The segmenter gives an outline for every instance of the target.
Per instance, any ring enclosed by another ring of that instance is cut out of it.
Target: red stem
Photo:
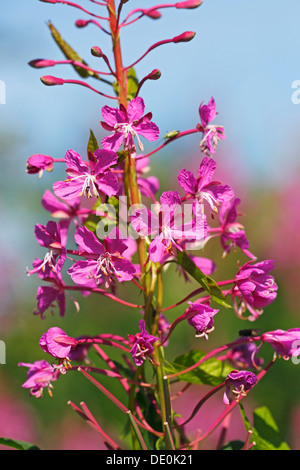
[[[148,154],[137,157],[136,156],[136,160],[139,160],[150,157],[152,155],[160,150],[170,143],[176,140],[181,137],[198,132],[199,132],[199,129],[195,128],[193,129],[192,129],[180,132],[175,136],[167,140],[161,145],[149,153]]]

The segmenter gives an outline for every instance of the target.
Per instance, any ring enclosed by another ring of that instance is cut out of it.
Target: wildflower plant
[[[41,399],[44,388],[53,394],[53,383],[73,370],[84,376],[123,413],[128,415],[132,449],[153,450],[196,450],[236,407],[240,407],[246,430],[238,443],[240,449],[262,449],[265,437],[250,425],[241,403],[266,374],[279,356],[288,359],[299,355],[300,328],[260,333],[249,329],[243,331],[229,343],[219,346],[213,345],[208,353],[201,352],[201,344],[212,344],[220,312],[229,315],[236,313],[239,319],[254,322],[277,296],[277,286],[271,272],[274,266],[273,260],[258,260],[249,250],[250,245],[244,228],[238,220],[237,206],[242,202],[226,182],[215,181],[214,174],[217,164],[218,146],[225,137],[224,126],[215,123],[218,113],[214,98],[199,103],[199,121],[191,129],[169,132],[157,146],[160,132],[147,102],[142,97],[144,82],[159,80],[162,73],[156,69],[139,80],[134,67],[154,49],[170,43],[176,44],[190,42],[197,33],[189,31],[155,43],[131,64],[124,65],[121,44],[123,30],[138,21],[157,20],[170,9],[195,9],[203,4],[202,0],[190,0],[147,7],[141,0],[141,7],[130,10],[130,0],[110,0],[92,1],[97,13],[91,12],[79,4],[64,0],[41,0],[47,3],[68,5],[84,13],[86,19],[77,19],[76,26],[80,29],[92,24],[111,37],[112,51],[111,58],[97,46],[91,45],[91,54],[99,60],[99,70],[90,67],[62,38],[52,23],[48,23],[53,36],[65,56],[64,60],[40,59],[31,61],[30,66],[40,69],[69,63],[81,77],[76,81],[47,74],[40,78],[47,87],[76,84],[96,93],[103,102],[99,114],[99,126],[106,134],[100,144],[91,130],[86,158],[72,149],[66,149],[64,158],[59,159],[37,154],[28,158],[27,173],[46,177],[45,171],[54,171],[57,165],[65,166],[66,176],[63,181],[56,181],[44,194],[41,203],[52,219],[44,226],[38,223],[35,228],[36,241],[47,250],[43,260],[34,259],[32,269],[26,269],[29,276],[38,276],[43,284],[38,290],[35,314],[44,317],[50,312],[66,315],[66,296],[71,298],[77,311],[87,295],[106,296],[112,303],[124,305],[136,323],[135,331],[124,331],[124,337],[115,333],[113,317],[110,332],[105,333],[97,331],[91,336],[72,337],[72,333],[53,326],[37,341],[50,359],[18,364],[29,369],[24,386],[32,395]],[[144,175],[153,155],[163,151],[170,144],[191,134],[199,134],[199,169],[196,175],[186,167],[179,171],[176,190],[160,187],[156,175]],[[211,239],[217,237],[225,257],[236,249],[249,259],[244,265],[237,267],[234,279],[214,280],[215,263],[203,254]],[[164,305],[164,280],[168,276],[170,263],[175,263],[186,281],[191,276],[200,286],[171,305]],[[122,443],[118,436],[125,431],[120,429],[113,437],[107,435],[105,428],[89,410],[86,404],[68,403],[98,433],[108,449],[128,449],[128,441]],[[197,337],[199,349],[190,351],[179,358],[168,357],[168,350],[174,331],[182,323],[186,324],[192,338]],[[187,432],[186,426],[215,394],[224,405],[224,410],[213,422],[203,423],[200,431]],[[199,384],[199,399],[188,416],[178,416],[172,407],[177,393],[172,389],[181,382],[182,394],[193,384]],[[128,396],[127,404],[121,402],[101,382],[102,374],[118,382]],[[135,285],[137,302],[133,303],[119,296],[119,283]],[[91,348],[95,349],[105,368],[88,360]],[[267,361],[260,354],[260,347],[266,343],[271,355]],[[182,313],[172,322],[167,314],[177,306]],[[108,355],[110,348],[121,354],[117,362]],[[99,88],[90,85],[87,78],[99,83]],[[110,229],[108,234],[100,228],[105,224]],[[202,384],[212,388],[202,393]],[[151,414],[143,403],[151,403]],[[269,448],[278,448],[278,439],[276,446],[268,441]],[[287,444],[280,442],[281,448],[288,448]],[[72,266],[65,269],[66,259]],[[162,193],[159,199],[156,194],[160,188]],[[69,228],[75,225],[75,235]],[[102,90],[110,87],[111,93]]]

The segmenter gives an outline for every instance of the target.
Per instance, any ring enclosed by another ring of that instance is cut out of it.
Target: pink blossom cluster
[[[103,296],[138,313],[136,331],[127,331],[123,337],[114,332],[115,318],[111,319],[112,332],[74,338],[58,327],[52,327],[43,334],[39,343],[43,351],[52,358],[50,363],[43,359],[32,363],[19,363],[29,369],[24,386],[34,396],[41,397],[45,388],[52,394],[53,383],[69,371],[78,370],[124,411],[125,407],[91,373],[108,376],[119,380],[126,393],[132,397],[133,385],[141,390],[148,387],[154,409],[171,400],[164,380],[182,376],[196,369],[213,356],[223,352],[219,359],[234,368],[212,393],[225,386],[223,400],[227,407],[232,407],[247,395],[268,369],[259,353],[263,343],[273,348],[272,365],[276,355],[288,359],[300,355],[300,328],[270,331],[261,334],[243,333],[231,343],[214,349],[203,358],[170,374],[163,373],[164,364],[163,353],[179,323],[184,323],[190,335],[197,338],[200,345],[213,337],[220,315],[231,315],[230,305],[240,319],[255,322],[276,298],[278,288],[272,273],[274,266],[273,260],[260,260],[252,253],[244,226],[240,223],[238,210],[241,200],[227,183],[215,180],[216,161],[213,157],[220,141],[225,139],[224,127],[213,123],[218,113],[214,97],[199,105],[199,122],[191,129],[167,134],[162,144],[146,152],[145,147],[158,141],[160,133],[139,92],[146,81],[161,78],[156,69],[141,80],[130,98],[126,95],[127,72],[152,50],[167,43],[189,42],[196,35],[191,31],[152,45],[142,57],[126,68],[120,65],[119,34],[122,28],[144,17],[159,19],[163,8],[192,9],[201,5],[202,1],[192,0],[132,10],[121,23],[120,16],[125,0],[119,4],[118,14],[110,18],[110,32],[101,25],[106,18],[95,14],[90,21],[78,20],[75,25],[81,28],[93,23],[112,36],[116,71],[100,47],[92,47],[92,55],[102,60],[118,84],[117,96],[108,98],[119,100],[117,106],[104,105],[99,113],[101,129],[107,133],[99,145],[94,135],[85,158],[72,149],[67,150],[64,158],[57,159],[44,155],[34,155],[28,158],[27,173],[42,176],[44,171],[53,171],[56,165],[65,165],[66,177],[44,193],[41,203],[52,218],[45,225],[36,224],[34,233],[38,244],[46,250],[44,259],[35,258],[27,274],[37,276],[44,283],[38,288],[35,315],[45,318],[48,311],[64,316],[68,308],[67,298],[71,299],[78,312],[80,303],[88,295]],[[198,174],[182,167],[177,175],[177,190],[172,189],[174,181],[159,196],[160,182],[156,175],[148,175],[150,157],[178,139],[194,133],[200,133]],[[192,277],[200,283],[199,288],[168,306],[164,306],[162,292],[164,278],[173,262],[186,283]],[[213,276],[218,267],[209,257],[202,257],[209,240],[219,238],[221,259],[236,251],[247,260],[237,267],[233,278],[214,281]],[[156,415],[165,417],[167,429],[154,431],[141,410],[139,403],[135,400],[135,424],[160,438],[164,437],[167,445],[172,447],[171,415],[166,417],[163,408]],[[49,67],[66,62],[95,74],[100,73],[77,61],[55,61],[40,60],[30,62],[36,68]],[[139,304],[134,304],[120,297],[119,284],[135,286]],[[108,345],[121,353],[129,373],[124,376],[118,364],[103,350]],[[88,357],[90,348],[95,349],[108,368],[102,369],[91,364]],[[41,81],[49,86],[75,82],[45,75]],[[144,368],[152,366],[158,381],[145,383]],[[108,8],[109,16],[114,8],[114,2],[103,0],[99,4]],[[108,232],[97,230],[98,223],[107,223]],[[65,3],[79,8],[76,4],[60,0],[48,0],[48,3]],[[168,313],[179,306],[180,312],[175,318]],[[104,436],[98,424],[89,417],[94,426]],[[139,432],[135,431],[140,444],[144,445]],[[121,204],[125,200],[125,221]],[[115,445],[105,436],[110,448]],[[88,417],[73,404],[75,410]],[[76,82],[91,88],[86,82]],[[109,206],[113,211],[104,211]]]

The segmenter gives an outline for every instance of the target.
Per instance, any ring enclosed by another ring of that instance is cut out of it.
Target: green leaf
[[[49,29],[54,40],[60,49],[63,53],[67,60],[70,60],[82,63],[84,65],[89,66],[76,51],[62,38],[59,32],[49,20],[48,25]],[[96,78],[101,78],[93,72],[87,70],[78,66],[73,66],[74,70],[83,78],[88,78],[86,77],[92,76]]]
[[[13,448],[17,450],[40,450],[37,446],[23,441],[10,439],[11,438],[4,438],[0,437],[0,444],[3,445]]]
[[[139,83],[134,69],[132,66],[128,71],[127,76],[127,99],[130,101],[134,98],[138,88]]]
[[[133,67],[128,70],[127,75],[127,100],[130,101],[134,98],[138,88],[139,83],[134,69]],[[116,80],[112,85],[117,96],[119,96],[120,92],[118,83]]]
[[[168,132],[164,137],[164,139],[171,139],[177,136],[180,132],[181,131],[175,130]]]
[[[89,152],[94,153],[95,151],[95,150],[99,149],[99,146],[96,138],[92,130],[90,130],[90,135],[87,148],[87,154],[89,154]]]
[[[263,406],[256,409],[253,413],[253,428],[251,428],[251,425],[244,411],[243,407],[240,402],[241,413],[244,423],[245,427],[247,431],[252,430],[251,442],[255,442],[252,448],[254,450],[290,450],[289,445],[283,441],[280,435],[279,429],[270,411],[267,407]]]
[[[234,440],[227,443],[227,444],[223,446],[220,450],[234,450],[232,451],[241,450],[243,448],[244,444],[244,442],[239,440]]]
[[[182,252],[178,250],[177,257],[177,261],[180,266],[197,281],[207,292],[213,301],[227,308],[231,308],[232,307],[227,301],[221,290],[216,283],[212,278],[206,275],[200,270],[189,256],[183,251]]]
[[[219,385],[224,382],[228,374],[232,371],[232,367],[212,357],[196,368],[177,377],[179,380],[191,383],[215,386]],[[166,363],[165,368],[167,374],[172,374],[183,371],[201,360],[207,353],[197,350],[192,350],[187,353],[178,357],[172,363]]]

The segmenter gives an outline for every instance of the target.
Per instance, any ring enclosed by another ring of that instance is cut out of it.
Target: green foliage
[[[227,302],[225,297],[220,289],[214,280],[210,277],[206,275],[200,270],[189,256],[183,251],[178,251],[177,256],[177,260],[178,264],[200,284],[210,296],[212,300],[219,304],[227,308],[231,308],[231,305]]]
[[[17,450],[40,450],[37,446],[33,445],[33,444],[18,440],[14,440],[9,438],[4,438],[0,437],[0,444],[8,447],[13,448]]]
[[[127,100],[130,101],[134,98],[138,89],[139,82],[138,81],[135,71],[133,67],[132,67],[128,70],[127,75]],[[115,81],[112,85],[117,96],[119,96],[120,92],[119,91],[119,86],[117,81]]]
[[[211,358],[206,361],[198,367],[186,373],[177,376],[177,378],[182,381],[197,384],[202,384],[214,386],[220,385],[231,371],[232,367],[217,359]],[[167,374],[172,374],[180,372],[192,366],[203,358],[207,354],[198,350],[192,350],[187,353],[178,357],[170,363],[166,363],[165,369]]]
[[[95,150],[99,149],[99,145],[95,136],[92,130],[90,128],[90,135],[87,147],[87,153],[89,156],[89,152],[94,153],[95,151]]]
[[[269,409],[265,406],[260,407],[253,411],[253,428],[251,425],[247,417],[243,407],[241,403],[240,404],[241,413],[244,423],[245,427],[247,431],[251,430],[252,434],[250,442],[255,443],[251,448],[254,450],[291,450],[287,443],[283,441],[280,435],[278,427]]]
[[[62,38],[59,32],[49,20],[48,24],[51,34],[54,40],[60,49],[63,53],[67,60],[70,60],[82,63],[84,65],[89,66],[76,51]],[[86,77],[92,76],[100,78],[98,75],[79,66],[73,66],[74,70],[83,78],[88,78]]]

